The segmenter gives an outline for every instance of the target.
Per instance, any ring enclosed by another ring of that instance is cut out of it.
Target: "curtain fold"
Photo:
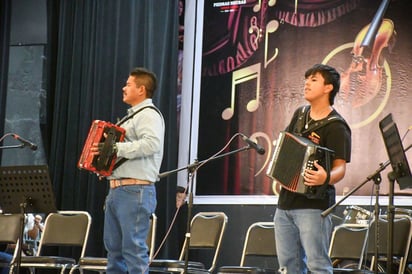
[[[9,58],[9,44],[10,40],[11,6],[11,0],[4,0],[0,2],[0,57],[1,55],[0,64],[0,122],[5,120],[7,85],[8,76]],[[4,121],[0,126],[0,137],[4,135]],[[2,152],[0,149],[0,160],[2,157]]]
[[[49,31],[48,70],[49,126],[44,134],[45,144],[49,144],[49,166],[57,201],[57,205],[60,210],[88,210],[93,218],[92,230],[89,240],[88,255],[104,256],[103,235],[103,206],[105,197],[108,190],[107,181],[99,181],[96,175],[77,169],[77,163],[91,124],[93,120],[102,120],[112,122],[125,115],[128,107],[122,101],[122,89],[131,69],[135,67],[145,67],[155,72],[158,79],[158,89],[153,99],[164,115],[166,124],[165,152],[161,172],[175,169],[177,161],[177,122],[176,111],[178,44],[178,0],[100,1],[64,0],[58,1],[48,0]],[[170,176],[157,182],[158,200],[157,214],[159,218],[158,233],[159,240],[164,235],[174,210],[176,183],[175,176]],[[168,255],[176,249],[172,246],[166,246],[162,253]]]

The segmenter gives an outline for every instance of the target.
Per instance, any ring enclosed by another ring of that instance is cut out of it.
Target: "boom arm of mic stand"
[[[379,168],[372,174],[367,177],[365,181],[364,181],[345,195],[343,197],[340,201],[337,202],[332,206],[327,209],[321,213],[321,216],[325,217],[329,214],[338,206],[345,200],[355,192],[368,182],[373,179],[374,179],[381,175],[380,174],[390,163],[390,161],[386,161],[385,163],[381,163]]]
[[[189,177],[190,185],[188,194],[188,203],[186,231],[185,237],[186,237],[185,253],[184,266],[184,274],[187,274],[189,255],[190,238],[191,236],[190,225],[192,212],[193,198],[193,175],[196,171],[198,167],[205,163],[210,161],[215,160],[243,151],[250,149],[251,148],[249,145],[244,147],[218,155],[202,161],[197,161],[187,166],[183,167],[173,170],[161,173],[158,177],[163,178],[179,171],[187,169],[190,175]]]
[[[381,162],[379,169],[378,169],[372,174],[367,177],[367,179],[358,186],[353,189],[348,193],[339,201],[332,206],[327,209],[320,214],[324,217],[331,213],[336,207],[342,203],[342,202],[365,184],[371,180],[376,178],[380,173],[382,171],[390,164],[390,161],[389,160],[382,164]],[[408,151],[412,146],[412,144],[405,149],[404,148],[404,152]]]
[[[200,161],[195,161],[195,162],[184,167],[178,168],[174,170],[164,172],[159,174],[158,177],[160,179],[166,177],[170,175],[186,169],[190,171],[194,170],[195,169],[200,165],[201,165],[206,162],[219,159],[245,150],[251,149],[251,147],[250,146],[246,146],[229,152],[222,154],[221,154],[215,157]]]
[[[21,145],[16,145],[4,146],[0,146],[0,149],[8,149],[19,148],[23,148],[24,146],[24,144],[19,144]]]

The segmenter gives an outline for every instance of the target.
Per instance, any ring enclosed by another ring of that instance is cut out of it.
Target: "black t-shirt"
[[[350,162],[351,154],[351,131],[348,125],[342,117],[334,110],[324,119],[317,121],[312,121],[308,129],[308,130],[295,128],[300,117],[300,121],[308,111],[309,107],[306,107],[306,111],[304,115],[301,114],[302,108],[296,110],[289,125],[286,129],[286,131],[296,134],[296,131],[300,132],[302,136],[309,139],[318,145],[334,151],[334,157],[331,159],[343,159],[347,162]],[[333,185],[328,186],[327,194],[323,198],[317,199],[309,198],[303,194],[289,191],[284,188],[281,189],[278,201],[278,207],[282,209],[303,209],[305,208],[325,210],[335,203],[335,189]],[[324,126],[315,129],[317,123],[322,123],[323,122]],[[324,122],[328,119],[334,121],[326,123]],[[339,117],[339,119],[330,119],[332,117]]]

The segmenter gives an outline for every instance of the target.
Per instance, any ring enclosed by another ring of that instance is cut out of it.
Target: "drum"
[[[406,215],[410,217],[412,217],[412,211],[411,209],[403,208],[395,208],[394,212],[395,210],[395,215]]]
[[[355,205],[351,205],[346,207],[343,213],[344,217],[343,222],[345,224],[357,224],[364,225],[368,224],[371,218],[372,212],[369,211],[361,207]]]

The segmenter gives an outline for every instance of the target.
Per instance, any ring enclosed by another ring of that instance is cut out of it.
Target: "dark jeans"
[[[12,259],[12,255],[8,253],[4,252],[0,252],[0,263],[10,263]],[[7,274],[9,272],[9,268],[7,267],[3,267],[5,268],[0,268],[0,273],[3,274]]]

